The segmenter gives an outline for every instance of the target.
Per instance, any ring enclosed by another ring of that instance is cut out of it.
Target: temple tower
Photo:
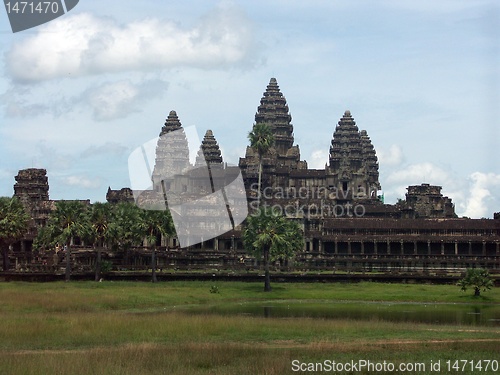
[[[372,143],[365,130],[359,131],[359,130],[349,110],[347,110],[336,126],[331,143],[329,155],[329,165],[327,168],[328,175],[331,176],[329,185],[345,192],[348,191],[353,195],[360,196],[373,197],[376,192],[380,187],[378,179],[378,160]]]
[[[18,174],[15,178],[16,182],[14,186],[14,196],[18,197],[23,203],[42,201],[49,201],[49,189],[47,173],[45,169],[39,169],[31,168],[29,169],[19,170]]]
[[[20,200],[29,214],[31,219],[28,232],[20,243],[20,248],[24,250],[30,250],[34,239],[36,236],[39,228],[47,225],[48,219],[51,212],[54,209],[53,202],[49,200],[49,187],[47,173],[46,169],[39,169],[32,168],[28,169],[20,170],[15,178],[16,182],[14,186],[14,196]]]
[[[167,186],[174,176],[180,174],[189,166],[189,151],[188,144],[184,130],[176,112],[172,110],[169,114],[164,125],[161,130],[156,149],[156,156],[154,170],[152,175],[153,189],[159,193],[161,190],[161,181],[165,181]]]
[[[206,163],[210,167],[217,165],[222,165],[223,160],[221,153],[220,148],[213,134],[212,130],[207,130],[204,137],[199,151],[198,152],[196,160],[196,166],[200,166]]]
[[[291,170],[307,169],[307,163],[300,160],[300,150],[298,145],[293,145],[294,141],[292,120],[286,100],[279,87],[275,78],[272,77],[260,101],[255,118],[255,124],[265,123],[270,127],[275,139],[275,144],[263,158],[263,170],[262,187],[269,187],[288,186],[289,182],[289,174]],[[257,151],[248,146],[246,150],[245,157],[240,159],[239,165],[243,172],[247,188],[257,182],[258,170],[258,155]]]
[[[272,77],[261,99],[255,118],[255,124],[264,123],[270,126],[275,138],[275,147],[279,156],[286,156],[287,151],[292,147],[294,142],[292,120],[286,100],[280,90],[275,78]]]

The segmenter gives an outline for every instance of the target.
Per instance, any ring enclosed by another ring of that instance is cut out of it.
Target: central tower
[[[289,109],[285,98],[281,92],[275,78],[271,78],[266,90],[264,93],[257,110],[255,117],[255,124],[263,123],[269,125],[275,138],[275,148],[279,156],[286,156],[287,151],[293,146],[294,139],[293,134],[293,126],[291,123],[292,118],[289,113]]]
[[[262,187],[279,187],[288,186],[288,179],[290,171],[303,169],[307,169],[307,163],[300,160],[300,150],[298,145],[293,145],[294,141],[292,120],[286,100],[280,89],[276,79],[272,77],[260,101],[255,118],[255,124],[265,124],[269,126],[275,138],[275,145],[263,156],[263,172]],[[240,158],[239,167],[242,169],[248,189],[253,183],[256,183],[258,178],[258,166],[259,164],[257,151],[248,146],[244,158]]]

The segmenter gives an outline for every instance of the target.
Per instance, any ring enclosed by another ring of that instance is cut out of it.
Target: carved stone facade
[[[298,145],[293,146],[294,141],[292,120],[286,100],[280,90],[275,78],[272,78],[264,93],[257,110],[255,117],[255,124],[266,124],[270,127],[275,139],[275,144],[263,158],[263,171],[262,188],[269,187],[275,188],[289,186],[289,176],[291,171],[302,170],[307,170],[307,162],[300,160],[300,150]],[[258,154],[255,150],[248,146],[244,158],[240,158],[239,165],[242,170],[245,180],[247,188],[250,189],[252,185],[257,183],[259,166]]]
[[[407,187],[406,201],[400,204],[399,207],[401,211],[401,217],[408,218],[452,218],[457,217],[454,210],[454,206],[451,199],[442,195],[440,186],[432,186],[428,184],[423,184],[419,185],[411,186]]]
[[[275,144],[263,158],[262,195],[269,204],[290,206],[291,200],[298,201],[300,206],[306,209],[328,205],[328,210],[323,210],[321,216],[348,216],[355,201],[370,206],[363,214],[371,213],[376,216],[387,215],[387,209],[377,198],[377,192],[380,188],[377,155],[365,129],[360,132],[350,112],[346,110],[334,131],[329,153],[329,162],[324,169],[309,169],[305,161],[300,160],[300,149],[298,145],[294,145],[293,128],[288,106],[275,78],[272,78],[262,98],[255,117],[255,124],[264,123],[269,125],[275,138]],[[248,145],[245,157],[240,159],[239,165],[244,175],[249,198],[257,197],[256,187],[258,178],[258,153]],[[310,214],[305,211],[305,217]],[[286,198],[282,199],[280,194]]]
[[[20,248],[25,249],[30,249],[33,240],[36,236],[38,232],[38,228],[45,226],[49,217],[50,213],[54,208],[54,202],[49,200],[49,187],[47,173],[46,169],[39,169],[31,168],[29,169],[20,170],[15,178],[16,182],[14,186],[14,196],[18,198],[23,204],[31,218],[29,229],[24,241],[19,244]]]
[[[457,219],[451,199],[442,195],[440,186],[425,184],[409,186],[405,199],[395,204],[385,204],[379,197],[379,167],[376,151],[366,131],[359,129],[350,111],[345,111],[333,130],[328,162],[323,169],[309,169],[306,162],[301,159],[299,146],[294,144],[293,126],[288,106],[275,78],[271,78],[255,114],[255,124],[265,123],[269,125],[277,142],[263,158],[262,198],[260,203],[281,209],[283,214],[301,224],[305,234],[305,245],[294,261],[305,269],[324,268],[328,269],[396,271],[428,271],[432,269],[461,269],[472,266],[480,266],[495,270],[500,269],[500,213],[494,213],[495,219]],[[245,157],[239,159],[239,167],[228,167],[223,161],[219,146],[212,131],[208,130],[204,137],[194,165],[190,165],[187,140],[176,111],[170,111],[161,132],[157,147],[156,161],[152,175],[152,189],[144,198],[157,193],[170,192],[168,205],[192,201],[211,194],[230,184],[241,171],[245,182],[247,200],[227,202],[228,207],[251,207],[257,196],[258,156],[254,149],[247,147]],[[237,267],[257,264],[243,250],[241,226],[220,235],[181,249],[176,238],[170,240],[168,253],[158,255],[159,264],[166,267],[197,266]],[[25,170],[16,175],[15,195],[28,205],[38,225],[44,225],[49,211],[42,211],[54,204],[48,198],[48,186],[45,170]],[[198,218],[208,232],[218,230],[215,218],[219,213],[201,205],[185,205],[183,214]],[[133,201],[133,193],[129,188],[118,190],[108,189],[106,197],[109,202]]]
[[[328,185],[335,187],[340,191],[346,191],[351,190],[352,194],[376,198],[377,192],[380,188],[378,166],[378,161],[375,150],[367,134],[366,130],[359,131],[353,118],[349,110],[347,110],[336,126],[331,143],[329,154],[329,165],[326,170]]]

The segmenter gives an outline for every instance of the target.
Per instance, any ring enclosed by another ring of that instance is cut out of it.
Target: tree
[[[64,244],[66,265],[65,276],[65,280],[69,282],[71,275],[71,247],[76,237],[84,237],[89,235],[89,220],[87,208],[81,201],[68,201],[62,200],[55,203],[56,209],[50,214],[46,229],[40,232],[40,243],[47,243],[47,242]]]
[[[458,282],[458,286],[460,286],[462,291],[466,291],[468,287],[474,288],[474,296],[480,296],[481,290],[484,291],[491,289],[493,285],[492,279],[487,270],[480,268],[474,268],[470,269],[467,269],[465,277]]]
[[[97,250],[97,256],[95,270],[95,281],[99,281],[101,277],[102,255],[102,249],[106,246],[108,241],[111,236],[110,227],[112,220],[112,211],[109,203],[102,203],[98,202],[93,204],[89,215],[90,225],[90,238],[94,246]]]
[[[256,150],[258,154],[259,163],[258,180],[258,205],[260,206],[261,189],[262,177],[262,165],[263,157],[269,150],[273,146],[275,142],[274,136],[271,129],[267,124],[263,123],[258,123],[253,126],[252,131],[248,135],[250,142],[250,146]]]
[[[143,238],[139,230],[138,225],[140,219],[141,211],[136,205],[132,203],[123,202],[114,205],[112,211],[113,219],[109,226],[109,235],[113,242],[117,244],[118,248],[124,252],[124,261],[127,265],[129,257],[129,251],[132,246],[136,245],[140,245]]]
[[[148,247],[151,251],[152,282],[157,282],[156,271],[156,249],[158,240],[163,236],[167,237],[173,234],[175,230],[174,229],[173,222],[169,210],[142,210],[138,224],[139,230],[145,240]]]
[[[9,259],[9,249],[12,244],[21,239],[28,229],[30,218],[23,205],[16,197],[8,198],[10,197],[0,197],[0,248],[2,249],[3,261],[3,270],[6,271],[10,268]]]
[[[303,233],[298,223],[284,217],[275,210],[265,207],[261,207],[255,214],[248,217],[243,234],[243,239],[246,249],[263,259],[265,270],[265,277],[264,292],[271,291],[269,270],[270,262],[279,259],[285,259],[290,257],[303,248]]]

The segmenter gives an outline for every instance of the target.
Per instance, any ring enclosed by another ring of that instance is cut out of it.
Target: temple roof
[[[196,160],[196,165],[201,165],[205,162],[208,164],[221,164],[223,160],[221,154],[220,148],[213,134],[212,130],[207,130],[204,137],[199,151],[198,152]],[[202,156],[203,153],[204,159]]]
[[[183,170],[189,166],[189,151],[187,139],[184,130],[176,112],[172,110],[169,114],[162,129],[157,143],[155,159],[155,164],[152,176],[153,186],[156,189],[160,187],[160,181],[166,178],[170,178],[183,172]],[[174,131],[176,133],[169,134]]]
[[[371,185],[378,186],[378,179],[379,175],[378,170],[378,161],[375,150],[367,133],[366,130],[359,130],[349,110],[346,110],[335,129],[331,143],[330,152],[330,167],[340,174],[359,173],[364,173]]]
[[[172,131],[181,129],[182,125],[179,120],[176,111],[172,110],[171,110],[169,114],[161,131],[160,136]]]
[[[255,123],[267,123],[271,128],[275,138],[275,145],[279,152],[279,153],[284,155],[289,148],[292,147],[294,141],[293,132],[293,126],[291,123],[291,116],[289,113],[289,109],[285,98],[281,92],[275,78],[271,78],[258,107],[258,110],[255,116]]]

